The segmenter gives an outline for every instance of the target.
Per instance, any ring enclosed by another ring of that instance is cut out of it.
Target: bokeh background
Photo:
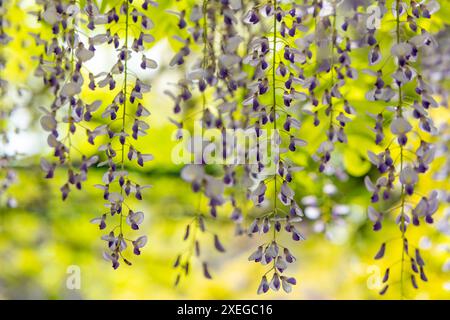
[[[220,254],[212,250],[207,253],[213,280],[203,278],[200,264],[194,260],[192,274],[175,288],[174,283],[176,273],[172,265],[177,254],[186,250],[188,245],[182,241],[185,225],[192,219],[200,197],[192,192],[190,186],[179,178],[181,167],[171,163],[171,151],[175,143],[172,138],[174,128],[168,121],[173,106],[163,92],[171,82],[175,82],[182,70],[166,68],[175,48],[170,36],[176,33],[173,21],[162,12],[176,4],[171,1],[160,1],[160,12],[152,17],[157,27],[152,34],[159,40],[146,55],[160,62],[161,67],[154,72],[140,75],[154,86],[152,92],[147,98],[147,105],[151,111],[149,135],[140,141],[140,147],[154,154],[155,159],[144,168],[129,168],[142,184],[151,184],[153,188],[145,190],[144,201],[132,204],[147,214],[140,232],[148,235],[149,242],[139,258],[132,257],[133,266],[122,266],[116,271],[101,256],[104,243],[100,239],[102,232],[88,222],[102,211],[103,203],[101,191],[92,186],[102,178],[102,169],[93,168],[82,192],[73,192],[67,201],[61,202],[59,189],[64,179],[64,172],[57,171],[53,180],[45,180],[39,166],[40,157],[50,155],[45,135],[39,127],[40,106],[49,102],[49,95],[38,79],[33,76],[35,46],[27,32],[44,32],[29,13],[33,8],[33,1],[13,1],[6,14],[11,22],[8,30],[14,40],[3,49],[8,58],[7,79],[17,90],[9,92],[8,99],[20,105],[10,118],[11,144],[1,146],[4,152],[17,152],[21,154],[13,164],[19,178],[10,191],[17,201],[13,209],[4,206],[5,198],[0,209],[0,299],[284,299],[399,299],[399,289],[393,286],[386,296],[379,296],[380,285],[376,284],[384,265],[395,263],[401,249],[397,239],[388,247],[389,259],[377,263],[372,259],[383,241],[398,237],[399,232],[392,219],[386,221],[382,232],[374,233],[366,211],[370,196],[364,188],[363,177],[371,171],[364,146],[373,146],[368,119],[352,122],[349,126],[349,146],[339,151],[336,164],[345,170],[343,182],[331,175],[318,175],[316,167],[308,155],[316,150],[322,134],[309,123],[304,124],[305,139],[310,143],[305,152],[298,154],[297,159],[307,169],[297,175],[296,193],[300,199],[311,195],[316,197],[319,209],[310,209],[302,227],[308,241],[291,244],[290,248],[297,258],[291,272],[299,281],[290,295],[281,292],[258,296],[256,290],[264,269],[261,265],[248,262],[247,258],[262,240],[234,236],[234,226],[229,220],[230,208],[226,206],[220,209],[218,222],[208,221],[210,228],[221,233],[226,253]],[[407,290],[407,297],[415,299],[450,299],[450,215],[444,202],[436,215],[435,224],[408,230],[410,242],[423,250],[429,282],[420,284],[420,290]],[[421,181],[418,189],[425,194],[434,187],[444,193],[450,191],[447,177],[435,178],[445,165],[448,152],[441,152],[432,169]],[[108,52],[98,52],[88,66],[94,72],[105,69],[116,58]],[[81,289],[69,290],[66,285],[68,267],[74,265],[81,268]],[[358,109],[365,105],[363,90],[352,90],[350,99]],[[442,108],[434,115],[439,127],[449,123],[450,113]],[[443,11],[432,23],[438,31],[449,9],[443,6]],[[111,99],[110,93],[96,91],[89,99]],[[74,141],[83,152],[93,152],[84,140]],[[256,213],[249,203],[244,210],[249,217]],[[357,52],[363,65],[368,52]],[[359,79],[369,87],[370,78]],[[393,270],[393,277],[398,276],[398,271]],[[210,238],[206,236],[202,241],[209,242]],[[176,6],[190,5],[186,2]]]

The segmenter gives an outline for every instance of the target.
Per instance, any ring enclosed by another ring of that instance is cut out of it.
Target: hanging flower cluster
[[[428,195],[420,195],[415,192],[421,174],[426,173],[435,156],[436,147],[422,136],[436,135],[437,131],[429,114],[430,108],[435,108],[439,106],[432,96],[433,92],[428,82],[420,73],[417,62],[426,47],[432,47],[436,45],[434,38],[427,31],[420,27],[422,19],[430,19],[432,13],[439,9],[437,2],[431,1],[421,4],[412,1],[408,3],[397,0],[392,5],[392,15],[386,14],[387,19],[395,19],[395,39],[390,52],[395,61],[395,71],[390,74],[391,82],[383,74],[383,68],[371,74],[377,78],[374,89],[367,93],[367,100],[374,101],[394,102],[395,106],[387,108],[388,112],[382,112],[375,116],[376,122],[375,130],[376,136],[375,143],[381,146],[387,145],[381,153],[368,152],[369,158],[382,175],[374,182],[367,176],[365,181],[367,189],[372,193],[371,200],[373,204],[399,197],[397,204],[393,208],[386,210],[369,207],[369,218],[374,222],[373,229],[376,231],[381,229],[383,220],[389,211],[398,212],[396,220],[401,233],[402,253],[400,265],[400,286],[401,296],[405,295],[404,283],[408,278],[413,288],[418,288],[417,276],[423,281],[427,281],[424,269],[425,264],[419,249],[411,249],[407,237],[407,231],[410,225],[419,226],[421,222],[433,223],[433,214],[438,210],[438,193],[432,190]],[[379,294],[385,294],[389,287],[391,266],[386,269],[383,281],[384,285]],[[386,117],[390,123],[390,132],[393,136],[392,140],[386,144],[383,123]],[[382,259],[388,246],[385,241],[376,255],[374,259]],[[375,64],[372,49],[369,59],[371,64]],[[395,194],[398,185],[400,189],[400,195]],[[377,46],[377,56],[382,54]],[[415,141],[419,146],[413,150]],[[412,272],[407,272],[408,267]],[[376,42],[375,37],[372,42]]]
[[[361,45],[357,40],[350,39],[346,32],[352,29],[356,29],[361,25],[362,15],[357,12],[358,6],[347,8],[347,3],[338,6],[337,1],[324,2],[313,2],[314,21],[315,25],[314,33],[308,35],[309,41],[301,39],[296,41],[305,50],[311,53],[310,45],[315,44],[316,53],[314,70],[311,76],[305,79],[308,85],[309,99],[314,109],[308,112],[314,114],[314,125],[318,127],[320,123],[319,112],[323,107],[326,118],[326,141],[322,142],[313,158],[319,163],[319,171],[323,172],[327,167],[336,143],[347,143],[348,139],[344,130],[346,126],[351,120],[351,116],[356,114],[355,109],[344,96],[343,89],[349,80],[357,79],[358,73],[351,65],[351,53],[354,48]],[[342,23],[338,23],[338,10],[345,11],[345,18]],[[307,74],[308,70],[305,70],[303,74]]]
[[[236,1],[211,1],[205,0],[193,5],[190,12],[182,11],[168,11],[176,16],[178,20],[177,25],[184,37],[174,37],[183,44],[170,62],[170,66],[183,66],[190,58],[190,53],[197,48],[203,53],[199,59],[193,58],[192,66],[187,67],[186,76],[178,81],[175,92],[169,91],[165,92],[172,98],[174,103],[173,112],[182,119],[172,121],[179,128],[177,139],[185,139],[188,146],[188,150],[192,155],[192,163],[185,165],[181,173],[182,179],[190,183],[194,192],[199,194],[199,205],[194,214],[194,219],[187,225],[184,240],[190,239],[191,243],[187,251],[177,256],[174,266],[179,270],[176,280],[177,285],[183,275],[188,276],[192,255],[202,260],[203,275],[208,279],[212,278],[207,262],[201,253],[201,249],[199,233],[206,234],[207,228],[205,221],[209,217],[216,220],[218,213],[218,207],[222,206],[227,200],[225,194],[226,186],[233,182],[224,165],[225,176],[221,177],[208,172],[208,159],[205,151],[209,144],[204,135],[204,130],[218,130],[224,134],[228,122],[233,120],[231,114],[227,116],[227,112],[234,109],[235,102],[228,100],[238,88],[239,84],[235,75],[240,73],[239,64],[240,59],[236,52],[241,41],[235,29],[236,20],[234,14],[241,8]],[[189,137],[183,137],[181,129],[189,126],[191,120],[195,125],[199,123],[201,128],[200,136],[193,135]],[[217,234],[212,234],[214,248],[219,252],[225,251]],[[201,111],[190,110],[190,104],[200,95],[201,105]],[[206,198],[209,209],[209,215],[205,216],[201,211],[202,198]],[[221,145],[217,150],[222,155],[222,159],[226,161],[226,146]],[[215,42],[220,42],[220,58],[217,50]],[[223,29],[220,39],[218,35],[218,28]],[[211,101],[212,94],[215,101]]]
[[[98,161],[98,156],[89,157],[81,153],[73,143],[74,134],[80,129],[85,118],[84,112],[89,113],[91,106],[81,99],[80,95],[85,80],[82,72],[83,64],[93,57],[93,53],[86,49],[77,32],[80,16],[80,9],[74,0],[67,3],[48,0],[50,1],[38,1],[41,6],[41,10],[35,13],[39,21],[49,29],[51,36],[47,38],[47,34],[31,34],[37,46],[43,46],[42,54],[36,58],[38,65],[35,72],[35,76],[42,78],[43,82],[53,94],[53,100],[49,108],[40,107],[44,114],[40,120],[41,126],[48,134],[47,143],[53,150],[53,155],[57,160],[52,163],[43,158],[40,165],[45,172],[47,178],[53,178],[57,166],[64,167],[67,171],[67,179],[60,189],[63,201],[67,198],[72,188],[81,189],[83,183],[87,178],[88,168]],[[80,153],[81,159],[80,164],[73,161],[74,153]],[[91,105],[98,105],[101,101],[96,101]]]
[[[305,83],[301,67],[312,56],[308,48],[297,48],[296,35],[306,28],[304,24],[310,19],[308,6],[294,5],[288,6],[276,1],[271,1],[250,8],[243,22],[253,26],[269,24],[269,36],[256,36],[252,39],[244,62],[252,67],[251,82],[244,104],[251,108],[250,120],[259,139],[263,130],[273,129],[270,139],[271,151],[269,167],[262,161],[262,155],[253,169],[254,186],[252,187],[251,198],[256,206],[264,208],[266,212],[253,220],[247,231],[251,234],[273,234],[268,242],[261,244],[248,259],[270,267],[261,279],[258,293],[265,293],[270,289],[277,291],[281,288],[288,293],[296,283],[296,278],[285,275],[285,271],[295,258],[288,249],[280,244],[277,236],[284,229],[296,242],[305,239],[298,227],[298,222],[302,221],[303,212],[295,198],[295,192],[290,186],[294,179],[295,172],[303,169],[289,158],[289,153],[298,152],[307,142],[298,136],[301,123],[298,115],[301,103],[307,100],[307,94],[301,91]],[[266,197],[272,201],[271,207],[268,211]],[[267,151],[256,149],[257,155]],[[283,99],[277,99],[282,92]]]
[[[49,86],[54,95],[54,100],[49,110],[42,108],[45,114],[41,119],[42,128],[49,132],[48,143],[54,150],[54,156],[58,158],[58,163],[51,163],[42,158],[41,165],[46,172],[46,178],[52,178],[57,165],[68,169],[68,181],[61,188],[63,199],[67,198],[72,184],[80,190],[87,177],[88,168],[103,159],[97,166],[107,168],[100,184],[95,185],[102,190],[108,211],[92,221],[102,230],[107,228],[107,217],[119,216],[118,221],[102,239],[106,241],[108,250],[104,254],[105,259],[110,260],[114,269],[118,267],[121,260],[127,264],[132,263],[123,256],[123,252],[130,244],[135,255],[140,255],[140,249],[147,243],[147,237],[143,236],[131,241],[124,234],[125,222],[133,230],[138,230],[144,218],[143,212],[131,209],[126,198],[142,199],[143,190],[149,185],[141,185],[130,177],[126,168],[129,161],[141,166],[154,158],[151,154],[144,153],[132,144],[147,133],[148,125],[145,120],[151,113],[142,103],[143,96],[150,91],[151,86],[138,78],[127,64],[134,54],[141,54],[141,69],[156,69],[157,62],[146,57],[144,51],[154,40],[149,31],[153,26],[153,22],[147,15],[148,6],[158,6],[154,1],[143,0],[137,7],[137,1],[125,0],[105,13],[100,12],[95,2],[88,0],[85,8],[80,8],[75,0],[65,4],[61,1],[40,1],[43,10],[37,13],[38,20],[52,28],[52,38],[46,41],[38,34],[33,34],[37,44],[44,46],[44,52],[40,57],[36,75],[42,77],[45,85]],[[95,51],[102,46],[108,46],[117,52],[117,60],[110,70],[94,75],[84,64],[95,58]],[[72,143],[73,138],[78,131],[84,131],[87,142],[93,145],[101,138],[98,153],[89,157],[83,154],[74,162],[72,154],[74,152],[82,153]],[[92,91],[108,89],[114,96],[109,105],[103,107],[103,101],[99,100],[85,102],[80,96],[85,88]],[[99,121],[95,115],[99,110],[102,124],[98,125],[94,123]],[[86,27],[81,25],[81,17],[88,22]],[[135,29],[142,30],[136,35]],[[83,27],[88,34],[81,31]]]
[[[423,55],[427,58],[422,60],[422,74],[424,78],[429,80],[435,95],[442,98],[439,102],[441,106],[448,108],[448,93],[443,84],[450,78],[449,67],[450,48],[449,35],[449,29],[447,26],[434,37],[439,46],[429,47],[425,47]],[[450,148],[450,126],[447,121],[439,125],[437,135],[439,139],[435,144],[436,151],[435,158],[444,158],[445,160],[433,175],[433,179],[440,181],[449,181],[450,173],[450,158],[448,155]],[[450,195],[448,191],[444,189],[439,191],[438,198],[440,201],[440,208],[443,208],[444,214],[442,218],[435,223],[436,229],[441,233],[445,235],[450,235]],[[449,273],[450,269],[450,259],[447,259],[441,269]]]
[[[245,18],[244,22],[251,25],[263,24],[268,17],[272,22],[269,37],[256,37],[252,40],[249,52],[244,61],[254,67],[255,71],[252,77],[254,84],[249,86],[251,95],[243,102],[252,107],[255,131],[272,125],[275,132],[272,142],[280,150],[280,154],[275,154],[275,175],[267,175],[263,165],[259,164],[255,174],[259,179],[252,193],[256,206],[263,205],[268,184],[273,182],[274,192],[273,211],[255,220],[250,227],[249,233],[261,232],[268,233],[273,222],[274,233],[273,240],[260,248],[251,256],[251,260],[267,264],[274,260],[274,265],[269,271],[274,271],[269,284],[266,274],[262,280],[258,292],[267,292],[269,288],[277,291],[280,287],[280,280],[285,291],[290,291],[295,279],[280,275],[284,268],[277,267],[276,262],[293,262],[288,256],[277,255],[273,257],[269,255],[253,259],[262,250],[271,252],[270,248],[276,244],[275,237],[285,223],[284,228],[296,241],[305,239],[294,224],[302,220],[303,212],[295,197],[295,192],[289,186],[296,172],[303,169],[287,158],[287,153],[299,151],[307,143],[298,136],[301,123],[299,116],[301,110],[313,116],[315,126],[320,125],[319,110],[325,107],[325,116],[329,118],[326,141],[322,143],[313,158],[319,163],[319,170],[323,172],[330,159],[335,141],[347,142],[343,127],[351,120],[348,115],[355,114],[355,110],[341,94],[340,89],[346,83],[345,79],[356,79],[356,72],[350,65],[351,44],[349,39],[338,35],[335,2],[326,3],[327,8],[320,0],[289,5],[270,1],[251,8]],[[305,197],[304,207],[310,212],[318,208],[318,204],[307,202],[313,197]],[[288,213],[276,206],[278,200],[288,208]],[[355,8],[349,17],[358,22]],[[277,123],[283,121],[281,130],[277,131]],[[283,98],[281,103],[276,99],[281,93]],[[341,27],[347,31],[349,21],[346,27]],[[281,184],[280,191],[276,183]]]
[[[143,200],[143,190],[151,186],[141,185],[130,176],[127,170],[128,163],[134,163],[142,167],[154,157],[150,154],[144,153],[135,146],[135,142],[141,137],[147,135],[148,125],[145,119],[150,115],[149,108],[143,105],[143,96],[151,90],[151,86],[140,79],[129,67],[129,62],[133,55],[140,55],[140,67],[144,70],[157,68],[157,62],[146,57],[145,52],[147,45],[153,42],[154,38],[149,32],[154,26],[147,13],[150,7],[157,7],[157,2],[143,0],[138,7],[138,1],[124,0],[104,14],[100,13],[93,3],[88,3],[87,11],[89,20],[87,28],[93,31],[97,30],[98,26],[103,26],[106,30],[89,38],[89,51],[94,52],[99,45],[111,46],[117,53],[117,60],[111,69],[96,75],[90,74],[90,81],[89,86],[91,90],[106,88],[114,94],[114,98],[103,110],[101,117],[108,120],[107,124],[100,125],[93,130],[88,130],[88,134],[91,144],[97,136],[106,136],[106,141],[99,146],[98,151],[104,154],[105,160],[98,165],[107,167],[102,180],[102,184],[96,185],[103,193],[108,211],[91,222],[99,224],[99,229],[105,229],[107,216],[119,216],[118,223],[111,228],[109,234],[102,237],[107,243],[108,251],[104,253],[105,259],[110,260],[114,269],[118,268],[120,259],[127,264],[132,263],[123,256],[123,252],[130,244],[135,255],[141,255],[141,248],[147,244],[147,236],[141,236],[134,240],[127,238],[125,234],[125,223],[133,230],[139,230],[139,225],[144,221],[144,213],[138,210],[133,209],[129,201],[133,198]],[[135,33],[135,29],[141,30]]]

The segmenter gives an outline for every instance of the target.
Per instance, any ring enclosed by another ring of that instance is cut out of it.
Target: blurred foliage
[[[180,167],[172,164],[170,158],[172,147],[176,144],[172,140],[173,128],[166,119],[171,113],[171,104],[163,92],[167,83],[174,82],[179,71],[162,69],[146,77],[154,86],[147,102],[152,113],[149,135],[140,141],[140,145],[154,154],[155,160],[143,169],[133,168],[143,184],[152,184],[152,188],[145,191],[145,201],[133,204],[147,213],[141,231],[149,236],[149,243],[133,266],[113,270],[108,262],[101,258],[102,244],[98,228],[88,222],[104,207],[100,191],[92,186],[101,179],[102,170],[94,169],[82,192],[74,192],[66,202],[61,202],[59,188],[63,180],[62,172],[56,172],[57,180],[45,181],[38,165],[40,154],[48,153],[44,134],[38,129],[39,107],[47,102],[45,90],[32,74],[36,62],[30,59],[36,49],[27,32],[49,32],[40,29],[29,12],[33,10],[32,1],[15,1],[6,14],[11,23],[7,32],[15,39],[4,49],[9,58],[6,72],[11,83],[28,91],[22,106],[29,119],[24,139],[31,137],[37,142],[36,151],[18,160],[16,166],[20,180],[11,190],[18,200],[18,207],[11,209],[0,208],[0,298],[84,299],[257,299],[256,290],[258,279],[254,275],[262,272],[262,266],[247,262],[248,255],[257,244],[251,238],[235,237],[233,224],[227,220],[231,209],[226,206],[219,210],[220,224],[211,224],[212,228],[220,229],[227,252],[221,255],[210,251],[212,280],[204,279],[197,264],[191,275],[177,287],[173,286],[175,275],[172,266],[176,254],[185,248],[182,238],[184,227],[196,210],[199,199],[179,177]],[[263,299],[360,299],[399,298],[399,290],[391,289],[386,297],[378,296],[379,286],[374,285],[374,277],[382,267],[373,257],[381,243],[387,239],[398,237],[399,233],[393,219],[385,223],[382,233],[373,233],[371,223],[366,220],[366,210],[370,197],[364,187],[363,177],[371,168],[366,155],[366,146],[373,145],[368,118],[360,117],[349,125],[349,145],[342,148],[333,161],[343,164],[349,176],[346,181],[337,181],[334,177],[316,174],[316,165],[309,156],[318,148],[323,131],[313,128],[311,121],[306,121],[302,129],[309,144],[305,151],[299,152],[295,160],[306,167],[304,171],[298,173],[296,191],[299,198],[314,194],[323,205],[322,217],[327,223],[327,233],[314,233],[315,219],[307,220],[303,228],[308,240],[297,245],[293,251],[297,259],[293,269],[299,282],[290,295],[282,293],[265,295]],[[450,273],[444,271],[443,266],[450,258],[449,237],[431,226],[407,230],[412,243],[423,244],[429,282],[421,285],[420,290],[407,292],[407,297],[421,299],[450,299]],[[193,1],[159,1],[160,6],[152,17],[156,26],[152,35],[160,41],[150,53],[166,66],[178,44],[170,38],[175,32],[176,19],[163,11],[169,8],[190,6]],[[373,111],[386,106],[365,102],[362,82],[369,88],[372,78],[362,75],[356,90],[349,92],[348,100],[360,110]],[[445,155],[434,163],[430,173],[421,178],[419,189],[425,194],[433,187],[449,191],[450,181],[433,181],[432,174],[445,162]],[[70,290],[66,288],[67,269],[71,264],[81,267],[81,290]],[[333,203],[350,204],[350,212],[340,221],[333,221],[330,210]],[[450,6],[443,4],[440,12],[431,22],[432,31],[438,31],[450,14]],[[363,69],[366,64],[367,50],[363,49],[353,53],[352,59]],[[322,191],[329,181],[335,184],[339,192],[336,198],[329,197]],[[439,109],[435,117],[439,123],[449,123],[450,117],[448,110]],[[100,99],[110,100],[109,93],[97,91],[89,100]],[[401,244],[388,247],[391,257],[400,256]],[[76,147],[88,151],[93,147],[82,141],[75,141]],[[97,1],[102,9],[117,1]],[[435,220],[444,219],[445,209],[443,205]],[[386,39],[390,37],[390,26],[382,26]],[[244,211],[251,217],[252,211],[249,205]]]

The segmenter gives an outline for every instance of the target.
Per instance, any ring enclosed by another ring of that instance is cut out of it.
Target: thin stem
[[[72,118],[72,106],[70,102],[69,101],[68,110],[68,131],[67,135],[69,147],[68,150],[67,155],[68,165],[70,169],[72,167],[71,160],[71,151],[72,147],[71,134],[71,129],[73,121]],[[71,68],[70,77],[72,77],[74,72],[74,64],[75,36],[75,32],[76,31],[72,30],[72,34],[73,40],[72,38],[71,55]]]
[[[406,230],[405,225],[405,187],[402,183],[401,192],[401,228],[402,236],[401,234],[402,244],[401,269],[400,289],[401,293],[401,298],[404,299],[404,274],[405,250],[405,241],[406,239],[405,234]],[[398,45],[401,41],[400,36],[400,0],[396,0],[396,41]],[[402,116],[402,105],[403,101],[402,92],[402,87],[399,83],[398,95],[399,93],[398,109],[397,109],[399,116]],[[404,171],[403,170],[404,162],[403,146],[400,146],[400,172]]]
[[[126,131],[125,130],[126,122],[126,118],[127,94],[127,86],[128,64],[128,39],[129,35],[128,31],[129,19],[129,5],[128,0],[125,0],[125,19],[126,17],[125,26],[125,42],[124,46],[125,50],[124,75],[124,83],[123,87],[124,97],[123,109],[122,120],[122,132]],[[123,171],[125,167],[125,144],[122,144],[121,161],[121,170]],[[120,234],[123,235],[123,210],[121,210],[120,217]],[[121,193],[123,196],[123,188],[121,188]]]
[[[272,92],[273,106],[272,106],[274,118],[273,123],[274,135],[277,129],[277,124],[276,101],[276,57],[275,53],[277,42],[277,17],[276,13],[277,7],[277,0],[274,0],[274,7],[273,30],[273,48],[274,52],[272,58]],[[274,200],[273,198],[274,204],[274,216],[278,215],[277,214],[277,180],[275,177],[274,182]],[[274,226],[274,232],[273,236],[275,241],[276,235],[276,230]],[[277,173],[275,171],[275,176]]]
[[[405,210],[405,196],[404,191],[405,187],[402,183],[401,196],[401,228],[402,234],[401,238],[402,240],[402,254],[401,261],[402,259],[401,268],[401,296],[403,299],[404,295],[404,272],[405,250],[405,220],[404,216]],[[403,168],[403,148],[401,148],[401,160],[400,169],[402,172]]]
[[[204,0],[203,3],[203,45],[204,43],[203,52],[203,71],[206,72],[207,65],[208,47],[208,38],[207,17],[207,8],[208,0]],[[206,107],[206,96],[204,90],[202,93],[202,120],[203,120]],[[202,131],[203,129],[203,124],[202,126]]]
[[[333,3],[333,22],[332,26],[331,45],[331,61],[330,65],[331,77],[331,90],[333,89],[334,83],[334,52],[335,48],[336,32],[336,4],[334,0]],[[330,92],[330,115],[329,130],[331,131],[333,123],[333,114],[334,114],[332,98],[331,91]]]

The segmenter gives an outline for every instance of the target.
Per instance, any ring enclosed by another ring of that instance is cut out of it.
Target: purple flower
[[[143,222],[144,216],[143,212],[134,212],[130,210],[126,219],[127,224],[129,224],[133,230],[137,230],[139,229],[139,225]]]
[[[278,273],[275,272],[273,275],[272,279],[269,286],[272,290],[277,291],[280,289],[281,285],[280,277],[279,277]]]
[[[258,294],[266,293],[269,289],[269,284],[267,280],[266,276],[263,276],[261,280],[260,284],[257,291]]]
[[[380,259],[384,256],[386,247],[386,244],[384,243],[383,242],[379,250],[375,256],[374,259]]]
[[[141,253],[140,249],[146,245],[147,241],[147,236],[142,236],[140,237],[134,241],[132,241],[133,247],[133,253],[136,255],[140,255]]]
[[[212,277],[209,271],[208,266],[206,262],[203,262],[202,265],[203,270],[203,274],[206,279],[212,279]]]
[[[105,260],[108,260],[112,262],[112,265],[113,269],[117,269],[119,267],[120,263],[119,263],[117,254],[114,252],[110,254],[106,252],[103,252],[103,256]]]
[[[215,234],[214,237],[214,245],[217,251],[221,252],[225,252],[225,249],[221,243],[219,239],[218,235]]]

